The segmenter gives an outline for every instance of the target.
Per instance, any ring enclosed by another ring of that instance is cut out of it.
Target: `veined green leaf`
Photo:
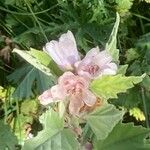
[[[33,138],[26,141],[24,146],[23,149],[24,150],[61,150],[78,150],[79,146],[77,142],[76,137],[72,131],[68,129],[63,129],[63,119],[62,117],[60,118],[58,113],[57,113],[52,110],[49,111],[48,110],[45,114],[44,113],[40,119],[42,124],[43,124],[44,128],[41,132],[39,132],[37,136]]]
[[[41,62],[43,65],[48,67],[48,69],[49,67],[51,71],[58,76],[60,76],[63,72],[59,69],[57,65],[48,54],[42,51],[37,50],[32,48],[29,49],[31,50],[27,52],[29,53]]]
[[[10,150],[14,150],[15,149],[15,145],[17,145],[17,139],[10,130],[9,126],[4,124],[1,119],[0,124],[0,150],[8,150],[6,149]]]
[[[111,55],[114,61],[118,61],[119,57],[119,51],[116,47],[117,41],[117,34],[120,21],[120,17],[118,13],[116,13],[116,22],[115,23],[112,31],[108,41],[106,44],[105,48]]]
[[[108,104],[104,104],[106,105],[101,106],[87,116],[87,122],[93,131],[97,138],[98,139],[100,140],[105,139],[115,126],[122,118],[124,113],[123,111],[118,111],[120,110],[116,109],[114,105]]]
[[[131,123],[126,124],[118,123],[113,130],[106,139],[102,140],[96,140],[95,138],[94,146],[94,150],[149,150],[150,148],[150,144],[148,144],[144,143],[144,141],[149,131],[150,133],[150,129],[147,129],[141,126],[135,126]]]
[[[33,96],[33,92],[32,87],[33,87],[33,83],[36,83],[37,92],[40,93],[41,93],[49,88],[53,85],[54,81],[55,80],[51,77],[45,74],[34,67],[30,65],[25,65],[25,66],[21,68],[16,70],[11,74],[8,76],[8,80],[18,85],[13,94],[13,97],[16,98],[20,99],[25,98],[30,98],[28,97]]]
[[[118,69],[117,74],[121,74],[125,75],[126,71],[128,67],[127,63],[126,65],[120,65]]]
[[[36,57],[40,55],[44,57],[42,58],[45,59],[45,55],[47,60],[47,56],[45,54],[41,54],[40,50],[38,53],[36,50],[36,56],[35,53],[35,49],[34,51],[32,50],[31,52],[29,51],[20,50],[15,48],[13,51],[14,52],[18,54],[19,55],[29,63],[34,66],[34,67],[38,69],[47,75],[52,77],[53,78],[54,78],[54,74],[52,74],[51,70],[45,65],[46,64],[49,65],[47,64],[48,62],[49,61],[44,61],[44,60],[41,62],[46,63],[44,64],[43,64],[40,62],[41,58],[40,60],[36,58]]]
[[[91,84],[90,87],[93,92],[98,96],[102,98],[108,100],[106,99],[113,98],[117,98],[117,94],[120,93],[126,92],[127,89],[134,87],[134,84],[136,84],[142,81],[145,76],[145,74],[144,74],[141,76],[133,76],[127,77],[123,76],[120,74],[113,76],[103,76],[98,79],[94,80]]]

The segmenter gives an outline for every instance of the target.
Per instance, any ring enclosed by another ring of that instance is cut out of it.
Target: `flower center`
[[[95,75],[93,74],[97,74],[95,73],[101,68],[97,65],[88,65],[84,70],[84,71],[89,72],[89,73]]]
[[[80,82],[76,82],[68,81],[66,82],[67,84],[66,83],[65,87],[67,94],[71,95],[75,95],[81,93],[82,93],[82,91],[84,87],[82,83]]]

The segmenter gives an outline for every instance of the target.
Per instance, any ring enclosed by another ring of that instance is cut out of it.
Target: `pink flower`
[[[74,115],[78,115],[78,114],[80,110],[85,104],[88,106],[92,106],[94,105],[96,101],[96,97],[88,88],[89,84],[84,78],[74,74],[70,72],[65,72],[58,80],[58,84],[54,86],[49,90],[45,91],[41,96],[39,96],[40,103],[46,105],[52,102],[54,102],[64,100],[67,98],[69,99],[69,112]],[[46,101],[47,99],[47,103]]]
[[[112,63],[112,57],[108,54],[106,50],[100,52],[98,47],[91,49],[86,55],[83,60],[76,62],[75,66],[76,68],[76,72],[77,70],[78,75],[85,77],[89,79],[93,79],[102,75],[115,75],[117,70],[117,65],[114,63]]]
[[[79,54],[78,53],[75,39],[71,31],[69,31],[66,33],[61,35],[59,39],[59,41],[57,41],[53,40],[47,43],[46,44],[44,48],[42,49],[47,52],[58,65],[61,69],[65,71],[68,70],[72,70],[74,69],[73,65],[76,64],[74,63],[80,60]]]

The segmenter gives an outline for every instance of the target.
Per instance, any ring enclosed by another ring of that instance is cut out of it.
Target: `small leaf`
[[[145,76],[145,74],[144,74],[141,76],[133,76],[127,77],[123,76],[120,74],[113,76],[103,76],[98,79],[94,80],[91,84],[90,87],[93,92],[98,96],[102,98],[108,100],[106,99],[113,98],[117,98],[117,94],[120,93],[126,92],[127,89],[134,87],[134,84],[136,84],[142,81]]]
[[[6,126],[0,119],[0,150],[7,150],[5,149],[10,150],[15,150],[15,146],[17,145],[17,139],[10,130],[10,128],[7,124]]]
[[[126,52],[126,56],[127,62],[133,61],[134,60],[140,57],[140,55],[138,54],[136,49],[132,48],[128,49]]]
[[[130,117],[131,116],[135,117],[137,121],[145,121],[145,117],[143,112],[137,107],[135,107],[129,110]]]
[[[147,135],[150,131],[150,129],[147,129],[141,126],[135,126],[131,123],[126,124],[118,123],[113,130],[106,139],[102,140],[99,140],[95,139],[94,146],[94,150],[148,150],[150,149],[150,145],[145,143],[145,139]]]
[[[117,41],[117,35],[120,19],[120,17],[118,13],[116,13],[116,22],[115,23],[112,31],[108,41],[106,44],[105,49],[110,53],[113,58],[114,61],[118,61],[119,57],[119,51],[116,47]]]
[[[104,104],[106,105],[101,106],[87,116],[87,122],[93,131],[97,138],[98,139],[100,140],[105,139],[112,130],[117,123],[122,119],[124,112],[122,111],[117,110],[114,105],[108,104]]]
[[[25,115],[30,116],[32,115],[30,114],[36,114],[36,113],[38,109],[38,105],[36,101],[37,100],[30,99],[28,100],[26,100],[21,103],[20,112]]]
[[[128,67],[127,63],[126,65],[120,65],[118,70],[117,73],[117,74],[121,74],[125,75],[126,71]]]

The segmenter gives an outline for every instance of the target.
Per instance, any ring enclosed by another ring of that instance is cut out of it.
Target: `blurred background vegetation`
[[[124,122],[134,121],[137,124],[142,124],[143,126],[150,127],[150,48],[150,0],[72,0],[1,0],[0,3],[0,118],[11,125],[11,127],[18,138],[20,145],[34,126],[37,132],[42,127],[38,126],[38,116],[41,112],[43,108],[39,107],[36,97],[42,92],[50,87],[54,83],[48,77],[15,55],[11,53],[14,47],[18,47],[24,50],[29,50],[30,47],[41,50],[47,41],[58,38],[63,33],[70,29],[74,33],[77,41],[78,48],[83,55],[94,46],[98,46],[103,49],[108,39],[115,21],[116,11],[120,14],[121,20],[117,40],[117,46],[120,51],[120,65],[124,65],[127,64],[126,69],[127,67],[126,75],[140,75],[146,72],[146,76],[142,83],[130,90],[125,94],[120,94],[118,99],[112,102],[118,107],[125,107],[129,112],[124,119]]]

